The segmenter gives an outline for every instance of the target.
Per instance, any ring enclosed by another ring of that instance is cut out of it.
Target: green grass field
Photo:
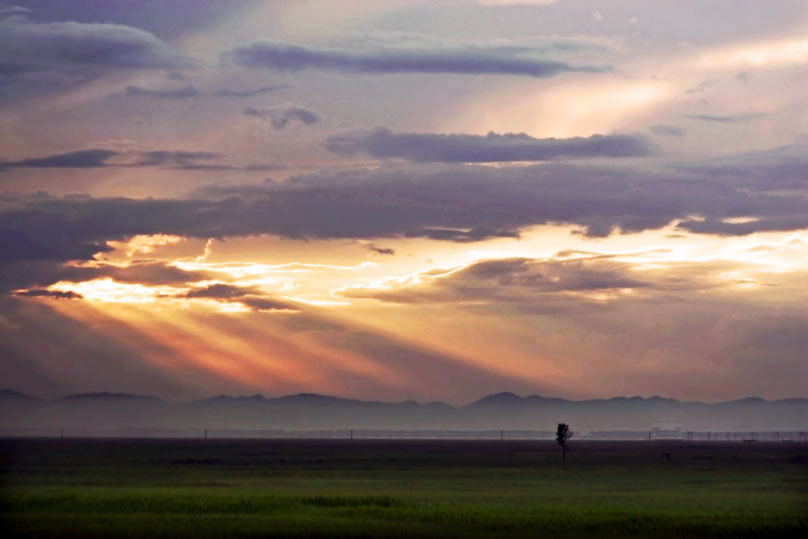
[[[808,527],[808,447],[796,444],[688,444],[677,442],[573,442],[566,466],[561,467],[558,447],[552,442],[205,440],[5,440],[0,441],[2,489],[0,496],[0,524],[16,536],[171,537],[590,537],[791,537],[803,535]],[[671,461],[661,455],[670,451]]]

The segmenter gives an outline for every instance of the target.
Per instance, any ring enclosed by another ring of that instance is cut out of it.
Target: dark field
[[[0,524],[16,536],[195,537],[577,537],[791,537],[803,535],[808,525],[808,446],[794,443],[572,442],[566,466],[561,467],[559,447],[552,441],[516,441],[180,440],[36,440],[0,439],[2,490],[0,496]]]

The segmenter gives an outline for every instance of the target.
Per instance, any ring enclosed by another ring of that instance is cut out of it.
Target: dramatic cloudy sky
[[[622,395],[657,395],[713,401],[753,395],[774,398],[808,395],[808,7],[804,0],[242,0],[20,0],[0,6],[0,384],[46,397],[81,391],[126,391],[184,400],[216,394],[319,392],[368,399],[464,402],[503,390],[576,398]]]

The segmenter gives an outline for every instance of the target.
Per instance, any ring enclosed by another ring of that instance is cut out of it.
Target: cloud
[[[133,27],[116,24],[65,22],[36,23],[22,17],[12,17],[0,20],[0,64],[3,76],[0,80],[0,89],[5,96],[24,97],[35,91],[48,91],[80,83],[113,69],[169,69],[194,66],[195,62],[172,52],[166,43],[150,33]]]
[[[808,138],[803,138],[793,144],[766,150],[740,154],[693,163],[681,163],[675,167],[690,174],[728,182],[738,188],[745,188],[754,191],[775,191],[789,190],[804,191],[808,186]]]
[[[625,259],[619,255],[563,251],[548,258],[533,258],[521,257],[481,260],[466,265],[444,268],[433,268],[409,275],[382,280],[369,285],[347,286],[333,292],[338,296],[356,299],[370,299],[393,303],[453,303],[474,305],[495,304],[523,304],[540,308],[566,308],[571,304],[628,300],[670,299],[682,295],[706,293],[742,284],[760,284],[726,275],[753,273],[760,270],[755,266],[732,260],[678,261],[655,259],[655,255],[665,255],[664,250],[629,254]],[[776,287],[790,283],[790,278],[783,279],[766,275],[767,286]],[[646,265],[637,265],[636,257],[653,261]]]
[[[243,287],[219,283],[216,284],[210,285],[200,288],[195,288],[183,295],[183,297],[192,298],[232,299],[237,298],[242,298],[248,295],[254,295],[260,293],[256,287]]]
[[[82,264],[56,264],[43,262],[23,264],[20,272],[7,271],[0,275],[0,290],[12,290],[12,295],[27,297],[50,297],[58,299],[81,299],[84,295],[70,289],[72,285],[101,280],[109,280],[123,285],[136,284],[145,287],[170,287],[183,292],[172,295],[156,290],[156,297],[168,297],[182,299],[208,299],[226,303],[238,303],[255,310],[266,311],[275,310],[294,311],[298,309],[290,303],[270,297],[256,286],[241,286],[225,283],[217,283],[201,286],[195,283],[209,281],[215,276],[205,271],[187,271],[163,262],[135,260],[127,264],[116,264],[93,261]],[[59,282],[61,286],[57,290],[42,288]]]
[[[277,130],[284,129],[291,122],[299,122],[303,124],[310,125],[314,124],[320,121],[320,116],[317,112],[303,107],[295,106],[287,106],[285,107],[264,108],[262,109],[249,107],[244,110],[245,115],[262,119],[270,122],[273,128]]]
[[[371,287],[347,287],[334,292],[339,296],[357,299],[374,299],[386,302],[402,303],[437,302],[506,302],[529,303],[537,301],[540,296],[565,292],[584,292],[607,291],[650,287],[651,283],[641,277],[626,264],[599,257],[593,257],[588,259],[566,260],[512,258],[480,261],[464,267],[430,270],[401,279],[392,279]]]
[[[149,97],[165,99],[178,99],[197,98],[203,95],[198,88],[191,86],[187,86],[179,88],[167,89],[151,89],[134,86],[127,86],[125,92],[127,96],[140,97]]]
[[[391,248],[387,248],[378,246],[372,243],[370,243],[365,245],[367,249],[374,253],[381,255],[395,255],[395,250]]]
[[[706,122],[721,123],[739,123],[755,121],[764,118],[769,115],[761,113],[743,113],[745,114],[725,115],[695,114],[686,114],[682,116],[686,118]]]
[[[238,303],[256,311],[278,311],[297,312],[298,308],[290,303],[269,297],[257,287],[253,286],[249,287],[239,286],[221,283],[217,283],[200,288],[195,288],[182,295],[183,298],[201,298],[212,299],[223,302]]]
[[[252,97],[263,94],[277,91],[288,87],[288,85],[282,84],[275,85],[267,85],[251,90],[240,90],[225,88],[218,90],[214,95],[218,97]]]
[[[140,150],[120,151],[105,149],[93,148],[61,153],[48,156],[11,161],[0,161],[0,169],[5,168],[93,168],[119,166],[124,167],[153,166],[162,166],[187,169],[210,168],[232,168],[220,163],[210,163],[210,161],[218,161],[224,158],[223,154],[207,151],[167,150]]]
[[[263,86],[252,90],[235,90],[227,88],[221,89],[212,94],[206,94],[194,86],[189,85],[184,87],[164,89],[154,89],[135,86],[127,86],[125,90],[126,95],[134,97],[147,97],[167,99],[184,99],[204,97],[211,95],[215,97],[253,97],[259,95],[276,91],[288,87],[287,85],[280,84]]]
[[[189,61],[171,53],[164,41],[145,31],[124,25],[69,22],[58,22],[38,23],[25,20],[6,20],[0,21],[0,55],[3,62],[23,66],[27,69],[39,69],[47,67],[84,66],[104,66],[138,68],[156,68],[163,69],[187,65]]]
[[[108,278],[120,283],[135,283],[147,285],[177,285],[184,286],[189,283],[211,279],[210,275],[201,271],[188,271],[156,261],[134,261],[126,265],[119,265],[94,261],[80,265],[64,263],[65,257],[56,252],[50,251],[51,256],[40,256],[9,264],[0,273],[0,291],[45,287],[59,281],[73,283]],[[61,252],[70,259],[75,257],[69,249]],[[44,241],[39,247],[45,248]],[[48,254],[40,252],[40,255]],[[102,250],[107,248],[103,245]]]
[[[683,128],[670,125],[659,124],[649,127],[650,130],[654,135],[666,137],[681,137],[685,136],[686,132]]]
[[[597,135],[564,139],[538,139],[525,134],[497,134],[492,132],[485,136],[460,134],[395,133],[385,128],[381,127],[366,131],[356,131],[333,136],[326,140],[326,148],[333,153],[351,156],[361,152],[380,159],[401,158],[417,162],[486,162],[541,161],[580,157],[627,157],[646,156],[655,152],[654,146],[647,138],[640,135]]]
[[[126,283],[138,283],[152,285],[172,285],[198,281],[210,278],[207,273],[199,271],[187,271],[161,262],[147,261],[135,261],[124,266],[98,263],[90,267],[77,267],[71,276],[68,272],[62,279],[69,280],[76,282],[100,278],[109,277],[116,281]],[[70,269],[69,265],[66,269]]]
[[[57,299],[82,299],[81,295],[71,291],[56,291],[44,289],[29,289],[25,290],[14,291],[14,296],[33,297],[49,297]]]
[[[352,52],[337,50],[309,48],[286,43],[268,42],[259,42],[227,52],[222,59],[244,67],[270,69],[280,71],[299,71],[305,69],[316,69],[349,73],[381,74],[404,73],[439,74],[495,74],[525,76],[541,78],[550,77],[566,72],[604,73],[612,70],[607,66],[574,66],[563,62],[526,56],[519,56],[510,51],[497,48],[437,49],[425,50],[403,49],[381,49],[365,52]]]
[[[256,311],[297,311],[298,309],[288,303],[264,297],[254,296],[246,296],[239,299],[239,303],[240,303]]]
[[[224,158],[223,154],[217,152],[201,151],[163,150],[152,150],[150,151],[144,151],[139,153],[139,159],[132,165],[139,166],[174,165],[180,167],[198,165],[197,161],[211,161],[220,160]]]
[[[563,222],[591,237],[656,229],[675,223],[682,229],[705,234],[741,235],[761,231],[808,229],[804,199],[793,194],[805,189],[808,160],[800,145],[660,170],[602,165],[545,164],[523,167],[496,167],[461,165],[408,165],[370,170],[339,170],[291,177],[287,181],[240,185],[214,184],[201,188],[184,198],[167,199],[8,197],[0,214],[0,259],[6,275],[24,276],[26,264],[92,259],[93,255],[111,250],[108,241],[119,241],[138,234],[166,234],[207,239],[267,234],[296,239],[317,238],[376,240],[380,238],[419,237],[461,242],[516,236],[528,226]]]
[[[287,166],[282,164],[272,163],[253,163],[247,164],[244,168],[245,170],[254,171],[272,171],[283,170],[287,168]]]
[[[104,149],[87,149],[63,153],[37,158],[32,158],[14,161],[0,161],[0,168],[16,168],[20,167],[37,168],[94,168],[107,166],[107,160],[119,154],[116,151]]]

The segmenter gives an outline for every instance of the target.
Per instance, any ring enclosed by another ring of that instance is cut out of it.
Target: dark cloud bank
[[[119,154],[116,151],[104,149],[87,149],[85,150],[79,150],[35,158],[12,161],[0,161],[0,169],[5,168],[93,168],[107,166],[106,161]]]
[[[238,98],[254,97],[260,95],[277,91],[288,87],[287,85],[266,85],[253,89],[237,90],[228,88],[224,88],[212,93],[207,93],[192,85],[174,88],[147,88],[135,86],[127,86],[125,90],[126,95],[132,97],[146,97],[151,98],[176,100],[181,99],[191,99],[205,97]]]
[[[0,161],[0,170],[4,168],[95,168],[115,166],[165,166],[175,168],[199,169],[204,168],[230,168],[220,162],[225,156],[217,152],[181,150],[147,150],[119,151],[107,149],[92,148],[61,153],[48,156],[11,161]]]
[[[22,7],[25,14],[43,23],[66,21],[74,21],[78,23],[102,23],[131,26],[145,30],[164,39],[169,39],[184,33],[205,27],[252,5],[256,4],[261,0],[169,0],[138,1],[126,0],[14,0],[7,3]]]
[[[351,156],[364,153],[376,158],[400,158],[418,162],[498,162],[521,161],[544,161],[569,158],[604,157],[635,157],[651,155],[655,150],[653,144],[645,137],[636,134],[620,135],[597,135],[564,139],[538,139],[523,133],[515,134],[497,134],[492,132],[485,136],[462,134],[395,133],[385,128],[380,127],[371,130],[350,132],[330,137],[326,142],[327,149],[334,153]]]
[[[201,97],[203,95],[200,90],[193,86],[188,86],[170,89],[151,89],[135,86],[127,86],[125,90],[127,96],[142,97],[153,97],[167,99],[181,99]]]
[[[24,97],[33,92],[45,92],[83,82],[112,69],[170,69],[196,66],[194,61],[174,53],[166,43],[149,32],[129,26],[105,23],[59,22],[35,22],[22,17],[0,19],[0,96]]]
[[[7,20],[0,21],[0,51],[0,57],[5,63],[19,66],[23,69],[38,69],[51,67],[66,68],[72,66],[104,66],[150,68],[170,68],[180,66],[188,62],[170,52],[163,41],[148,32],[132,27],[114,24],[62,22],[38,23],[26,20]]]
[[[262,94],[274,92],[289,87],[286,85],[279,84],[275,85],[265,85],[251,90],[245,89],[237,90],[239,89],[224,88],[217,91],[214,95],[217,97],[232,97],[236,98],[243,97],[254,97]]]
[[[525,226],[564,222],[578,227],[583,234],[594,237],[656,229],[676,221],[682,230],[710,234],[741,235],[759,231],[795,230],[808,227],[805,200],[797,194],[805,189],[808,164],[799,146],[653,172],[636,168],[599,165],[548,164],[525,167],[487,167],[464,165],[410,165],[367,171],[340,171],[293,177],[287,181],[237,185],[209,185],[184,199],[58,198],[43,196],[16,199],[7,196],[0,214],[0,241],[6,247],[0,254],[7,280],[19,264],[89,259],[96,253],[110,250],[106,242],[140,234],[166,233],[201,238],[219,238],[269,233],[290,238],[365,238],[420,237],[462,242],[517,235]],[[744,217],[743,222],[726,219]]]
[[[656,153],[656,147],[647,137],[636,134],[597,135],[564,139],[538,139],[525,134],[496,134],[492,132],[485,136],[461,134],[395,133],[382,127],[373,129],[349,132],[329,137],[325,144],[327,149],[336,154],[351,156],[361,153],[380,159],[398,158],[416,162],[472,163],[483,162],[540,161],[604,157],[615,158],[648,156]],[[93,168],[107,166],[152,166],[156,165],[194,168],[226,166],[212,161],[219,161],[226,156],[215,152],[178,150],[120,151],[107,149],[91,148],[46,156],[12,161],[0,161],[0,168]],[[317,112],[300,106],[293,105],[267,108],[246,107],[244,115],[270,122],[274,129],[280,130],[295,122],[307,125],[317,124],[322,117]]]
[[[316,69],[350,73],[381,74],[406,73],[439,74],[492,74],[526,76],[542,78],[550,77],[566,72],[581,72],[598,73],[611,71],[609,66],[576,66],[558,61],[518,56],[496,48],[412,50],[406,49],[386,49],[363,52],[310,48],[287,43],[273,42],[258,42],[228,52],[223,55],[223,60],[248,68],[261,68],[282,71],[298,71],[306,69]]]
[[[16,293],[14,295],[25,297],[48,297],[58,299],[80,299],[83,297],[79,294],[71,291],[63,292],[65,291],[56,291],[44,289],[30,289],[28,290],[23,290]]]

